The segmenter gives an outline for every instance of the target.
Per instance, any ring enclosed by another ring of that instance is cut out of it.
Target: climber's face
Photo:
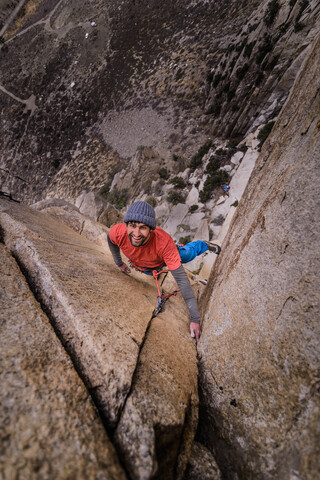
[[[127,231],[131,244],[136,247],[139,247],[146,244],[149,239],[151,230],[150,227],[142,223],[129,221],[127,224]]]

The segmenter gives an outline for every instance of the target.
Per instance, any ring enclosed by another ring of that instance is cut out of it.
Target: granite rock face
[[[0,361],[1,393],[1,407],[0,411],[1,429],[0,475],[3,480],[16,478],[61,479],[75,478],[80,479],[98,478],[108,480],[125,480],[127,477],[120,465],[114,448],[106,433],[100,418],[85,387],[75,371],[71,361],[62,346],[43,311],[30,290],[16,262],[5,247],[0,243],[0,331],[1,357]]]
[[[197,371],[197,367],[193,359],[193,353],[189,348],[190,338],[189,332],[184,332],[183,321],[186,311],[180,303],[172,299],[170,308],[166,308],[165,317],[161,315],[155,318],[150,326],[139,360],[133,380],[131,391],[115,433],[115,441],[126,460],[131,476],[134,480],[146,480],[150,478],[162,478],[168,480],[181,479],[191,453],[191,447],[198,420]]]
[[[226,479],[294,479],[312,480],[318,476],[320,435],[319,428],[320,399],[319,368],[320,347],[319,338],[319,240],[320,236],[319,179],[320,138],[319,117],[320,36],[308,50],[308,56],[295,82],[292,92],[263,148],[247,188],[239,204],[219,258],[211,274],[207,290],[202,299],[202,311],[204,315],[203,334],[198,347],[200,356],[201,418],[200,439],[213,450]]]
[[[186,472],[183,480],[221,480],[221,473],[215,459],[210,451],[202,444],[195,441],[192,446],[191,454]]]
[[[116,446],[130,477],[149,479],[153,474],[161,478],[174,478],[172,473],[177,463],[182,475],[187,463],[197,424],[198,407],[196,353],[194,345],[189,333],[189,320],[185,309],[178,300],[167,306],[167,310],[152,320],[152,315],[157,303],[157,293],[153,279],[136,272],[129,276],[123,275],[115,265],[110,253],[101,243],[101,234],[106,235],[106,227],[96,223],[96,230],[91,228],[91,239],[86,238],[84,231],[77,231],[80,212],[62,202],[48,202],[41,207],[50,211],[50,215],[8,200],[0,199],[1,239],[17,261],[34,294],[47,314],[66,351],[70,356],[109,431],[113,432],[118,426],[134,433],[123,436]],[[139,466],[139,475],[133,469],[126,451],[135,450],[135,461]],[[147,442],[141,446],[141,439],[134,434],[138,430],[147,430],[150,435]],[[127,415],[132,403],[136,407],[135,416]],[[152,469],[146,450],[152,451]],[[26,401],[33,402],[34,398],[29,398],[26,390]],[[83,216],[91,225],[96,222]],[[180,315],[174,319],[172,309]],[[79,420],[78,429],[83,428]],[[59,219],[59,210],[63,224]]]

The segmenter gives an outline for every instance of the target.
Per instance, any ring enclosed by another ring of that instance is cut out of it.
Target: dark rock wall
[[[293,68],[294,61],[311,41],[319,13],[319,7],[311,1],[300,15],[299,29],[295,28],[300,5],[290,6],[288,1],[282,1],[269,26],[265,22],[268,2],[255,0],[248,2],[169,1],[157,2],[127,0],[123,2],[44,0],[40,2],[28,2],[4,36],[5,40],[0,52],[1,69],[0,102],[2,134],[0,140],[1,161],[0,180],[1,188],[25,199],[32,200],[55,196],[75,198],[83,189],[97,189],[131,160],[139,146],[153,146],[165,163],[177,155],[181,160],[178,168],[186,168],[193,154],[213,135],[232,137],[234,142],[244,135],[255,121],[259,125],[278,113],[290,89],[298,66]],[[257,56],[266,55],[257,64]]]

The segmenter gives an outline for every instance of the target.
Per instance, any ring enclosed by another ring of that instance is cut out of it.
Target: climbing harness
[[[164,268],[166,265],[153,269],[146,267],[138,267],[129,260],[129,265],[137,271],[148,275],[152,275],[155,279],[157,288],[158,296],[157,295],[158,303],[153,313],[152,318],[155,318],[163,309],[165,304],[170,297],[177,295],[180,291],[180,289],[175,290],[172,292],[165,295],[161,294],[161,288],[170,270]],[[158,278],[161,274],[165,274],[160,284]],[[191,286],[198,284],[200,282],[194,282]]]

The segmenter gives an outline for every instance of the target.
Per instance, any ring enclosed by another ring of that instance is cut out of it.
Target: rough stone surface
[[[35,479],[98,479],[123,480],[127,478],[119,464],[114,448],[109,439],[90,397],[50,324],[30,290],[16,262],[4,246],[0,243],[0,345],[1,349],[0,368],[1,387],[0,398],[1,408],[0,412],[1,430],[0,477],[4,480],[10,480],[14,478]]]
[[[319,212],[319,169],[320,147],[319,112],[320,39],[319,35],[298,76],[290,96],[269,138],[265,144],[244,195],[238,206],[222,252],[209,279],[208,287],[202,299],[202,311],[204,315],[203,333],[197,348],[200,354],[201,418],[200,438],[214,451],[220,467],[227,479],[272,479],[276,478],[312,480],[319,475],[320,436],[319,427],[320,400],[319,365],[320,352],[319,307]]]
[[[88,216],[94,220],[98,220],[99,216],[101,215],[103,211],[106,207],[107,203],[101,196],[91,191],[90,192],[86,192],[78,197],[76,201],[76,205],[77,205],[81,213]]]
[[[171,209],[170,214],[168,218],[164,224],[163,227],[171,236],[175,237],[178,227],[179,224],[182,224],[184,219],[187,214],[189,209],[187,205],[180,203],[176,205]]]
[[[182,480],[221,480],[221,473],[219,468],[212,454],[205,446],[198,442],[194,442],[192,446],[191,455],[185,475]]]
[[[34,292],[50,316],[54,326],[109,427],[116,428],[119,420],[123,429],[132,432],[122,437],[119,447],[126,466],[132,478],[136,475],[129,455],[125,453],[133,449],[135,453],[135,460],[143,474],[143,478],[150,478],[153,473],[159,478],[172,478],[174,467],[177,463],[182,474],[189,458],[191,445],[196,431],[198,408],[196,355],[194,341],[190,338],[188,313],[181,299],[176,298],[166,304],[166,311],[151,321],[151,317],[157,302],[157,294],[154,280],[135,271],[129,276],[124,276],[114,264],[110,254],[104,249],[75,232],[52,216],[3,199],[0,202],[0,218],[2,239],[18,260]],[[148,449],[154,453],[150,471],[150,459],[136,435],[138,424],[141,431],[145,431],[152,425],[155,433],[148,441]],[[127,415],[131,402],[135,403],[137,411],[135,416]],[[68,223],[68,216],[75,212],[66,212],[62,205],[62,219]],[[143,404],[137,403],[142,398]]]
[[[153,319],[140,355],[138,364],[133,381],[133,385],[116,431],[115,440],[126,460],[132,479],[137,480],[146,480],[150,478],[162,478],[167,480],[180,479],[185,469],[190,453],[198,418],[197,413],[198,398],[197,393],[197,372],[196,365],[193,359],[195,354],[189,332],[185,331],[184,324],[185,310],[180,303],[172,299],[170,310],[166,309],[165,315],[161,313]]]
[[[77,207],[63,200],[57,199],[49,199],[35,203],[31,207],[39,211],[41,211],[51,215],[91,241],[102,247],[106,252],[110,252],[107,245],[107,236],[109,229],[103,225],[94,221],[87,216],[81,213]]]
[[[124,217],[117,209],[110,204],[106,207],[98,217],[98,221],[109,228],[115,224],[118,223],[122,222]]]
[[[130,387],[139,352],[139,347],[142,343],[147,325],[153,310],[153,288],[132,278],[127,279],[128,289],[123,289],[123,276],[106,252],[52,217],[11,202],[1,201],[1,226],[5,233],[5,242],[27,272],[39,298],[52,317],[55,326],[83,377],[86,384],[93,393],[105,418],[111,425],[115,424]],[[139,295],[140,302],[134,301],[135,307],[130,312],[129,322],[127,304],[131,294],[134,299]]]

